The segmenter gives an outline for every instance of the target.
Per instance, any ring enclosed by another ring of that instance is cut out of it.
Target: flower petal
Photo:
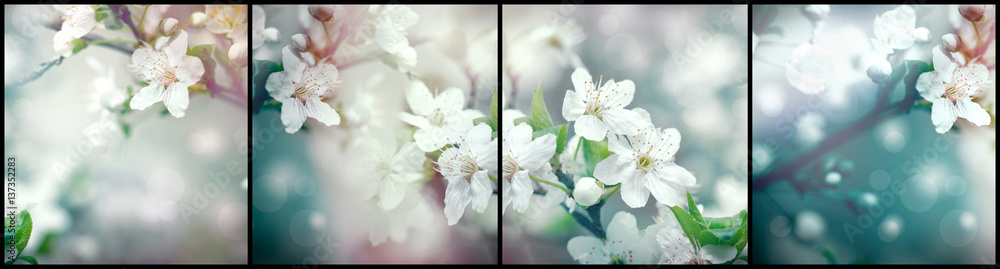
[[[626,211],[618,211],[613,217],[606,230],[607,232],[607,239],[613,241],[621,240],[623,245],[631,245],[628,243],[637,241],[640,236],[637,225],[637,221],[634,215]]]
[[[607,255],[607,250],[600,239],[592,236],[578,236],[569,240],[567,244],[567,250],[571,256],[582,264],[608,264],[610,260]]]
[[[644,120],[636,111],[619,108],[612,108],[604,113],[603,121],[607,124],[612,134],[617,134],[634,135],[639,131],[638,129],[651,124],[644,121]]]
[[[526,148],[531,141],[533,129],[527,123],[520,123],[509,130],[503,135],[505,149],[518,154],[522,152],[530,151],[530,148]]]
[[[432,104],[435,101],[429,90],[423,82],[419,81],[412,82],[406,90],[406,100],[413,113],[419,116],[427,116],[431,114]]]
[[[635,152],[631,146],[626,138],[622,136],[608,136],[608,149],[612,152],[621,155],[630,155]]]
[[[489,126],[484,123],[480,123],[469,130],[465,138],[465,143],[462,145],[471,147],[474,151],[481,149],[487,146],[491,141],[491,136],[492,130]]]
[[[713,264],[721,264],[730,260],[736,257],[737,251],[735,247],[723,245],[706,245],[701,248],[700,253],[703,258],[707,260]]]
[[[960,117],[965,118],[972,123],[978,125],[976,126],[981,126],[990,124],[991,119],[989,115],[986,110],[982,108],[979,104],[972,102],[971,98],[967,97],[963,98],[959,98],[956,102],[957,114]]]
[[[631,176],[635,169],[629,165],[630,163],[619,164],[618,159],[619,161],[620,155],[618,154],[613,154],[597,164],[593,172],[595,178],[607,185],[613,185],[621,183],[623,178]]]
[[[669,163],[662,168],[655,170],[662,178],[667,180],[670,182],[686,187],[693,187],[696,183],[696,178],[686,169],[674,163]]]
[[[304,106],[298,99],[293,98],[282,102],[281,113],[281,117],[282,123],[286,126],[285,131],[290,134],[297,132],[301,127],[307,117]]]
[[[282,61],[284,70],[288,75],[291,82],[297,82],[301,80],[302,74],[306,67],[306,65],[290,50],[290,46],[285,46],[282,50]]]
[[[568,121],[574,121],[578,119],[585,111],[585,104],[581,98],[576,92],[572,91],[567,91],[564,98],[562,112],[564,118]]]
[[[939,99],[933,100],[931,114],[932,123],[936,126],[935,131],[939,133],[944,133],[951,129],[952,126],[957,118],[957,109],[948,98],[940,98]]]
[[[176,75],[179,81],[182,83],[190,85],[194,84],[200,81],[205,72],[205,68],[203,63],[198,57],[184,55],[180,57],[179,64],[176,70]]]
[[[583,94],[585,95],[589,90],[595,87],[592,81],[592,77],[586,69],[580,68],[576,68],[571,75],[571,80],[575,89],[576,93]]]
[[[643,175],[644,177],[644,182],[645,186],[659,203],[665,204],[669,206],[683,205],[683,200],[678,197],[677,191],[664,181],[666,178],[657,177],[655,173],[647,173]]]
[[[503,180],[501,184],[503,201],[502,202],[502,215],[505,214],[506,209],[513,199],[510,193],[511,186],[511,182],[507,180]]]
[[[413,136],[416,144],[422,151],[427,152],[435,151],[441,149],[446,143],[446,139],[447,137],[444,133],[443,129],[436,127],[427,128],[419,129],[415,131]]]
[[[318,99],[308,99],[305,104],[305,111],[307,116],[315,118],[319,121],[323,123],[328,126],[335,125],[339,125],[341,119],[338,113],[328,104],[323,102]]]
[[[942,98],[941,96],[944,94],[945,90],[944,85],[938,78],[938,72],[924,72],[919,76],[915,87],[924,99],[931,101]]]
[[[621,196],[627,205],[632,208],[639,208],[645,206],[650,194],[649,190],[645,186],[641,174],[639,175],[635,175],[623,178],[621,185]]]
[[[397,183],[390,180],[385,180],[387,181],[382,183],[379,192],[379,198],[378,205],[381,209],[386,210],[390,210],[396,208],[400,203],[405,195],[405,189]]]
[[[936,77],[939,82],[951,82],[953,73],[956,66],[949,57],[944,54],[944,48],[939,45],[932,49],[932,60],[934,64],[934,71],[937,75]]]
[[[180,83],[174,83],[165,88],[164,103],[171,115],[172,115],[176,118],[180,118],[184,116],[189,103],[189,95],[187,86]]]
[[[605,122],[592,115],[583,115],[578,119],[574,125],[574,129],[576,133],[591,141],[598,141],[603,140],[608,132],[608,128],[609,128]]]
[[[165,90],[163,86],[159,84],[153,83],[139,90],[139,92],[131,99],[130,104],[130,109],[143,110],[151,105],[156,102],[159,102],[163,100],[165,96]]]
[[[453,87],[449,87],[444,92],[440,92],[434,100],[441,113],[449,113],[461,111],[465,108],[465,95],[461,89]]]
[[[445,206],[444,210],[449,226],[451,226],[457,223],[464,213],[466,206],[472,201],[473,197],[470,191],[471,187],[469,181],[459,178],[457,179],[449,179],[447,187],[445,191]]]
[[[293,84],[290,79],[289,71],[282,71],[280,72],[275,72],[270,74],[265,84],[266,89],[272,98],[281,102],[285,102],[289,99],[294,99],[290,97],[294,94]],[[292,101],[298,101],[297,99]]]
[[[511,191],[510,193],[512,197],[513,209],[523,213],[527,208],[531,197],[534,190],[531,184],[531,180],[529,177],[528,172],[523,170],[515,173],[511,181]]]
[[[183,30],[179,30],[178,33],[171,37],[170,38],[169,43],[163,50],[167,57],[171,66],[178,66],[182,58],[186,56],[188,40],[187,41],[188,36],[187,32]]]
[[[393,169],[400,172],[419,171],[423,169],[422,167],[427,158],[423,151],[418,148],[414,142],[408,142],[403,145],[393,157],[391,161],[393,165]]]
[[[604,93],[609,94],[608,98],[604,104],[613,108],[623,108],[629,105],[633,99],[635,91],[635,84],[630,80],[621,81],[612,85],[615,81],[611,80],[604,85],[605,86]]]
[[[548,160],[552,158],[555,153],[556,145],[556,136],[550,133],[534,139],[526,148],[527,150],[519,152],[517,158],[519,166],[523,169],[531,171],[535,171],[541,169],[542,166],[548,163]]]
[[[474,173],[470,181],[471,185],[470,190],[472,200],[470,204],[472,209],[482,214],[488,205],[490,196],[493,190],[487,174],[488,172],[484,170],[477,171],[479,172]],[[517,202],[515,199],[515,208]]]

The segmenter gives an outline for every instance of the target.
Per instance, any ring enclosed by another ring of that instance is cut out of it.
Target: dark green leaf
[[[104,12],[97,12],[96,11],[95,16],[96,21],[100,21],[108,17],[108,15]]]
[[[16,259],[19,260],[23,260],[33,265],[38,265],[38,262],[36,258],[32,256],[20,256]]]
[[[690,192],[687,192],[687,198],[689,205],[688,211],[689,211],[694,219],[706,227],[708,227],[702,215],[697,207],[696,203],[693,201],[693,197],[691,196]]]
[[[717,237],[714,233],[709,230],[702,230],[699,237],[700,241],[699,244],[703,246],[706,245],[724,245],[724,240]]]
[[[283,71],[283,68],[277,62],[262,60],[255,60],[253,65],[252,88],[253,92],[252,99],[252,103],[253,113],[259,113],[264,104],[268,99],[268,94],[264,86],[267,78],[271,73]]]
[[[697,244],[694,238],[700,238],[701,232],[701,226],[693,218],[689,213],[682,208],[678,206],[669,207],[681,226],[682,229],[693,245]]]
[[[16,218],[17,223],[16,230],[17,230],[15,239],[16,241],[15,245],[17,250],[18,255],[21,255],[23,250],[27,244],[29,240],[31,234],[32,226],[32,222],[30,214],[26,211],[21,211]]]
[[[545,105],[543,96],[542,91],[542,84],[540,81],[538,87],[535,89],[531,108],[531,115],[530,119],[528,123],[532,128],[534,130],[540,130],[550,128],[553,126],[552,121]]]
[[[57,242],[61,235],[55,232],[49,232],[44,235],[43,239],[38,251],[38,254],[43,255],[47,255],[55,249]]]
[[[828,245],[824,245],[822,249],[822,254],[827,260],[830,264],[837,264],[837,254],[836,250],[831,247],[833,246]]]

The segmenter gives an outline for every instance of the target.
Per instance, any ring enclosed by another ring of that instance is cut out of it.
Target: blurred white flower
[[[803,8],[804,12],[814,21],[819,21],[823,20],[827,18],[830,12],[830,5],[808,5]]]
[[[385,242],[387,239],[399,244],[406,242],[411,229],[416,229],[422,226],[432,223],[433,212],[427,202],[417,188],[410,188],[404,189],[405,193],[405,199],[396,207],[389,210],[384,210],[373,204],[367,204],[370,208],[364,212],[371,212],[369,222],[369,240],[373,246],[377,246]]]
[[[554,155],[556,147],[556,136],[548,133],[532,140],[532,128],[525,123],[521,123],[506,132],[503,137],[503,164],[502,175],[504,180],[502,189],[503,205],[502,214],[504,214],[507,206],[513,203],[513,208],[519,212],[524,212],[534,191],[529,174],[537,171],[547,164],[549,159]]]
[[[922,73],[917,80],[916,88],[923,98],[933,103],[931,114],[931,118],[937,132],[944,133],[951,129],[958,117],[965,118],[970,122],[978,126],[990,124],[991,118],[984,108],[972,101],[973,96],[979,95],[985,89],[990,89],[986,82],[989,76],[989,72],[985,66],[981,64],[971,63],[967,65],[961,65],[954,62],[946,56],[940,46],[936,46],[932,52],[935,71]]]
[[[688,170],[674,163],[674,156],[679,148],[681,137],[677,129],[672,128],[662,131],[658,128],[644,130],[633,136],[627,136],[609,137],[608,148],[613,154],[596,165],[593,175],[607,186],[621,183],[621,195],[626,204],[633,208],[644,207],[651,192],[658,202],[670,205],[684,204],[685,199],[679,195],[685,187],[691,187],[695,185],[696,179]]]
[[[255,49],[263,45],[264,41],[276,41],[280,40],[278,31],[276,28],[272,27],[265,28],[266,14],[262,7],[256,6],[252,6],[253,10],[252,48]]]
[[[919,27],[914,30],[914,37],[916,40],[916,42],[925,43],[929,42],[931,38],[931,36],[929,31],[930,30],[925,27]]]
[[[492,191],[489,175],[492,170],[495,174],[497,161],[497,139],[491,139],[491,128],[487,125],[482,123],[470,129],[465,137],[459,142],[459,146],[450,148],[443,152],[437,161],[441,174],[448,182],[445,192],[445,213],[449,226],[456,224],[464,213],[466,206],[471,204],[472,209],[481,213],[486,209]]]
[[[417,56],[415,51],[409,44],[406,30],[416,24],[419,16],[407,6],[395,5],[389,5],[387,6],[373,6],[369,8],[369,12],[375,16],[375,34],[374,38],[377,44],[388,53],[394,55],[397,59],[396,63],[398,68],[403,71],[407,71],[415,65]]]
[[[403,199],[407,189],[412,184],[425,177],[422,172],[424,162],[426,158],[425,154],[416,147],[414,143],[408,142],[397,150],[395,144],[395,136],[388,139],[366,139],[361,142],[365,147],[367,155],[363,157],[366,165],[364,169],[367,173],[364,179],[372,183],[372,188],[367,189],[364,197],[375,198],[378,207],[384,210],[394,209]]]
[[[643,264],[654,263],[653,248],[642,241],[644,234],[638,228],[635,216],[625,211],[620,211],[615,214],[607,227],[607,238],[597,238],[593,236],[578,236],[569,240],[567,247],[569,254],[576,260],[582,264]]]
[[[883,54],[891,54],[895,50],[906,49],[913,45],[915,40],[914,35],[915,29],[916,15],[912,7],[904,5],[884,13],[876,17],[874,21],[874,28],[875,38],[871,39],[876,50]]]
[[[589,177],[583,177],[577,182],[573,191],[573,196],[576,202],[577,203],[584,206],[589,206],[597,203],[601,196],[603,190],[602,187],[597,184],[596,179]]]
[[[246,6],[244,5],[205,5],[205,13],[210,17],[206,24],[206,28],[213,33],[218,34],[225,34],[227,38],[233,39],[235,42],[237,37],[245,36],[248,28]]]
[[[625,80],[617,83],[612,79],[605,83],[598,89],[592,79],[591,75],[584,68],[577,68],[570,76],[576,91],[567,90],[563,103],[562,114],[567,121],[575,121],[574,130],[588,140],[599,141],[604,139],[606,135],[624,134],[631,135],[637,133],[637,129],[647,124],[637,112],[623,108],[632,102],[635,91],[635,84],[630,80]]]
[[[399,117],[404,121],[419,128],[412,136],[421,150],[428,152],[438,150],[446,144],[460,141],[459,137],[471,128],[473,119],[483,116],[482,112],[471,109],[463,110],[466,103],[465,97],[461,89],[452,87],[433,96],[424,83],[420,81],[415,81],[410,84],[406,91],[406,99],[413,114],[401,112]]]
[[[146,43],[134,52],[129,68],[132,72],[137,74],[149,84],[137,92],[130,102],[131,109],[143,110],[156,102],[163,101],[172,116],[179,118],[183,117],[189,102],[188,87],[200,81],[205,71],[203,63],[196,57],[186,55],[187,49],[187,39],[188,35],[186,31],[180,30],[178,34],[170,37],[166,44],[161,41],[157,43],[163,44],[162,51],[155,50]]]
[[[54,35],[53,40],[54,44],[53,47],[58,54],[68,58],[73,54],[73,46],[72,41],[84,36],[92,30],[97,24],[95,16],[95,8],[91,5],[55,5],[53,7],[64,15],[60,30]]]
[[[502,128],[505,133],[511,128],[515,125],[513,120],[527,116],[519,110],[513,109],[506,109],[502,111]]]
[[[869,67],[867,71],[868,77],[875,83],[880,83],[886,80],[891,76],[892,70],[892,66],[887,60],[883,58],[879,58],[874,61]]]
[[[308,66],[292,53],[287,45],[282,51],[283,55],[282,59],[284,71],[271,73],[266,82],[265,87],[270,95],[276,100],[282,103],[281,114],[281,119],[287,133],[296,133],[308,116],[314,118],[328,126],[340,124],[340,116],[329,104],[322,102],[322,97],[331,92],[338,79],[339,72],[335,66],[328,64],[322,64],[314,66]]]
[[[114,108],[122,105],[128,96],[122,88],[116,85],[115,67],[103,64],[101,61],[94,57],[88,57],[86,60],[87,65],[95,72],[95,76],[91,85],[87,87],[86,104],[86,108],[88,112],[106,111],[106,108]]]
[[[199,11],[196,11],[191,14],[189,22],[192,27],[201,27],[205,25],[208,21],[208,15],[203,12]]]
[[[803,43],[794,50],[791,57],[786,65],[786,76],[789,82],[799,90],[807,94],[813,94],[821,92],[827,89],[826,83],[831,79],[834,68],[830,55],[824,50],[809,43]]]
[[[229,48],[227,54],[230,60],[235,66],[240,67],[244,67],[248,66],[248,57],[247,42],[236,42]]]

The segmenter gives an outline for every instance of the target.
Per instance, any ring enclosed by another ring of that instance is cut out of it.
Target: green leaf
[[[489,120],[491,120],[487,117],[486,116],[482,117],[476,118],[473,120],[473,124],[474,126],[480,124],[480,123],[484,123],[489,124]]]
[[[538,87],[535,89],[531,109],[531,115],[530,119],[528,123],[534,130],[540,130],[549,128],[553,127],[552,121],[550,117],[544,102],[542,91],[542,84],[540,81]]]
[[[822,249],[822,254],[827,260],[830,264],[837,264],[837,254],[836,250],[831,247],[833,246],[828,245],[824,245]]]
[[[732,227],[724,229],[710,229],[706,231],[710,233],[719,240],[713,244],[722,245],[734,246],[737,242],[737,237],[741,235],[740,227]],[[702,244],[708,244],[707,242]]]
[[[701,230],[699,237],[698,237],[700,240],[699,244],[703,246],[706,245],[724,245],[724,240],[715,235],[711,230],[703,230],[702,232]]]
[[[104,12],[97,12],[96,11],[95,16],[96,21],[100,21],[108,17],[108,15]]]
[[[38,262],[36,258],[32,256],[20,256],[15,260],[23,260],[33,265],[38,265]]]
[[[567,126],[569,125],[564,124],[559,127],[559,131],[557,135],[557,140],[556,157],[558,160],[558,155],[562,153],[565,149],[566,145],[567,133]]]
[[[227,66],[231,66],[229,67],[236,66],[230,60],[228,54],[228,52],[218,48],[214,48],[213,53],[217,62],[221,64],[225,64]]]
[[[673,211],[675,217],[678,221],[686,235],[689,239],[693,245],[697,244],[694,238],[700,238],[702,229],[700,224],[696,222],[692,216],[686,211],[682,208],[678,206],[673,206],[669,208]]]
[[[76,54],[87,47],[87,42],[81,39],[74,39],[74,40],[70,42],[74,45],[72,52],[74,54]]]
[[[493,95],[491,101],[490,110],[489,121],[487,122],[493,130],[500,130],[499,124],[498,111],[499,110],[498,105],[499,97],[497,89],[493,89]]]
[[[693,198],[688,190],[687,194],[687,198],[689,205],[688,211],[689,211],[694,219],[706,227],[708,227],[702,215],[698,209],[696,204],[693,200]]]
[[[38,254],[43,255],[47,255],[51,253],[56,247],[57,242],[61,235],[55,232],[49,232],[44,235],[42,242],[38,250]]]
[[[16,241],[15,245],[17,250],[18,255],[21,255],[23,250],[27,244],[30,238],[32,227],[32,221],[30,215],[27,211],[21,211],[16,218],[17,223],[16,230]]]

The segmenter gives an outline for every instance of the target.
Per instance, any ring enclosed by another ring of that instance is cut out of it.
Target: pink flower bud
[[[328,22],[334,20],[334,6],[330,5],[313,5],[308,7],[308,10],[311,16],[321,22]]]
[[[982,20],[984,16],[985,10],[985,5],[963,5],[958,8],[963,17],[968,20],[973,22],[977,22]]]

